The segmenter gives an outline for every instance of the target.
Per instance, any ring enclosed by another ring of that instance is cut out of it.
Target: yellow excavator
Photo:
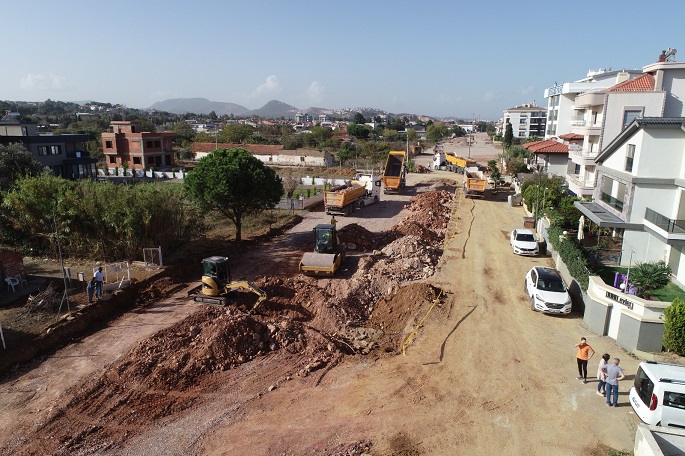
[[[345,257],[345,251],[344,246],[339,243],[335,226],[335,224],[320,224],[314,227],[315,248],[313,252],[308,252],[304,254],[299,264],[299,269],[303,274],[313,276],[333,276],[340,266]]]
[[[189,292],[195,302],[221,306],[227,306],[230,301],[229,296],[231,292],[242,289],[249,291],[257,295],[258,299],[249,311],[250,314],[254,313],[258,308],[267,298],[267,294],[261,289],[252,283],[247,281],[232,281],[228,258],[221,256],[213,256],[202,260],[203,269],[202,284]]]

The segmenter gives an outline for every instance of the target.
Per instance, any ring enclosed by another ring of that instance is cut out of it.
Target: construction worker
[[[331,224],[335,226],[336,226],[337,222],[336,218],[335,220],[335,215],[333,215],[331,220],[330,223]]]

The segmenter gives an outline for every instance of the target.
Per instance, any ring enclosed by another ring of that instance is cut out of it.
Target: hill
[[[175,99],[169,99],[155,103],[148,108],[176,114],[194,113],[195,114],[208,114],[213,111],[218,115],[228,115],[232,114],[236,116],[240,116],[249,115],[250,111],[248,108],[234,103],[222,102],[216,102],[203,98],[179,98]]]
[[[294,118],[296,114],[301,111],[299,109],[278,100],[271,100],[261,108],[251,111],[250,114],[264,118],[278,118],[282,117],[286,118]]]

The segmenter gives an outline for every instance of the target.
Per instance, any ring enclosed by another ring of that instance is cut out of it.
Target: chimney
[[[629,73],[625,71],[621,70],[623,71],[618,72],[616,76],[616,84],[622,83],[623,82],[629,79]]]

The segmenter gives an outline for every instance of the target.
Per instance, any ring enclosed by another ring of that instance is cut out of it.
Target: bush
[[[667,349],[675,352],[679,355],[685,355],[685,301],[679,299],[675,299],[670,306],[664,309],[664,325],[663,346]]]
[[[670,267],[662,261],[654,263],[642,263],[638,262],[636,266],[630,271],[630,282],[638,286],[638,296],[648,299],[652,292],[663,288],[669,284],[671,271]]]
[[[572,277],[577,281],[583,291],[586,291],[589,283],[589,271],[587,267],[587,262],[583,250],[572,241],[564,238],[560,239],[560,237],[563,233],[563,228],[558,225],[552,225],[549,230],[549,241],[553,248],[557,251]]]

